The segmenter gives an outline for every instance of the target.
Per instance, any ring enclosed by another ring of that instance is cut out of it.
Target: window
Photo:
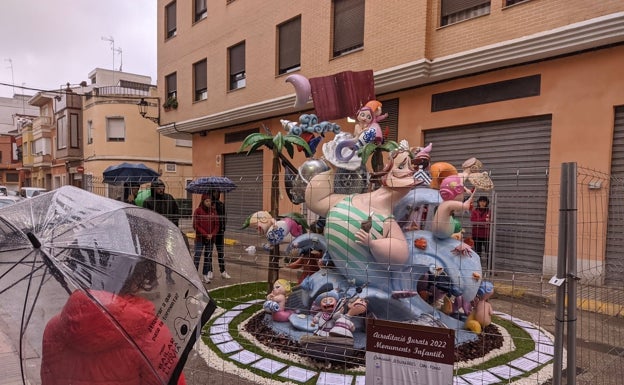
[[[364,33],[364,26],[365,14],[364,12],[365,4],[364,0],[333,0],[333,57],[337,57],[357,49],[363,47]]]
[[[229,57],[229,89],[233,90],[245,87],[246,83],[245,62],[245,42],[240,43],[240,44],[233,46],[228,49]]]
[[[176,2],[174,1],[166,6],[165,11],[165,17],[166,29],[165,27],[166,35],[166,39],[172,38],[172,37],[176,36],[177,31],[176,12]]]
[[[530,0],[505,0],[505,7],[528,1]]]
[[[173,98],[177,98],[177,73],[173,73],[165,77],[166,93],[166,99]]]
[[[441,26],[443,26],[451,24],[490,13],[490,0],[442,0],[441,11]]]
[[[199,101],[207,99],[207,60],[205,59],[193,64],[194,88],[194,101]]]
[[[92,144],[93,142],[93,122],[92,120],[88,120],[87,135],[87,144]]]
[[[70,114],[70,147],[73,148],[80,148],[80,139],[79,132],[80,134],[79,119],[79,115],[77,114]]]
[[[68,138],[66,118],[65,116],[62,116],[57,119],[57,149],[63,149],[67,148],[67,138]]]
[[[278,26],[278,46],[279,53],[278,74],[282,74],[290,72],[296,69],[300,68],[301,40],[301,17],[299,16]]]
[[[165,166],[165,172],[176,172],[177,168],[175,163],[166,163]]]
[[[197,22],[206,18],[207,17],[207,13],[206,0],[194,0],[194,22]]]
[[[107,117],[107,128],[106,126],[107,133],[107,141],[116,142],[121,142],[125,141],[125,122],[123,117]]]

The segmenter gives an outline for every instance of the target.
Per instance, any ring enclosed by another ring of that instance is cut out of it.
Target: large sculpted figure
[[[311,178],[306,189],[305,196],[307,208],[328,220],[324,233],[327,243],[327,257],[333,267],[323,268],[306,278],[293,298],[306,311],[312,308],[318,296],[330,290],[337,290],[343,298],[356,296],[367,300],[367,314],[383,319],[456,329],[456,343],[475,339],[476,335],[465,330],[464,322],[467,316],[459,306],[451,306],[456,299],[469,301],[474,298],[480,285],[482,274],[479,256],[461,240],[454,239],[446,227],[454,210],[466,210],[469,204],[464,198],[473,193],[464,186],[465,179],[460,175],[432,188],[428,186],[429,180],[417,178],[419,171],[429,171],[429,156],[432,146],[412,150],[404,140],[398,149],[391,153],[381,174],[382,185],[379,189],[365,193],[348,195],[335,193],[333,187],[335,166]],[[294,314],[288,319],[295,329],[309,332],[315,330],[313,323],[302,314]],[[353,325],[355,346],[363,347],[362,337],[358,339],[358,332],[364,332],[364,321],[360,320]],[[424,287],[431,291],[431,295],[420,295],[418,290]]]

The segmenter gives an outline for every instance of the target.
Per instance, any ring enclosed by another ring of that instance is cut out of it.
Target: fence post
[[[568,330],[567,337],[567,357],[566,374],[567,384],[572,385],[576,383],[576,280],[577,275],[576,248],[577,205],[576,201],[577,165],[573,162],[562,164],[561,173],[560,196],[559,234],[557,268],[557,278],[565,281],[557,287],[556,298],[556,311],[555,338],[553,370],[553,385],[561,385],[562,378],[564,329],[567,323]],[[566,306],[566,292],[568,300]]]

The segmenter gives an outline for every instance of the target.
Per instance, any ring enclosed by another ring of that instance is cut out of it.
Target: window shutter
[[[232,75],[240,73],[245,72],[245,42],[237,45],[230,48],[230,75]]]
[[[125,132],[125,126],[123,118],[108,118],[108,138],[124,138]]]
[[[195,81],[195,91],[207,89],[207,63],[206,59],[194,64],[195,74],[194,73]]]
[[[166,20],[167,32],[167,36],[170,37],[170,32],[176,30],[176,4],[177,3],[173,2],[166,7],[166,11],[167,15]]]
[[[176,92],[177,84],[177,73],[172,73],[166,77],[166,91],[168,96],[171,94]]]
[[[464,11],[471,8],[485,4],[489,4],[491,0],[442,0],[442,6],[441,13],[443,17],[456,13]]]
[[[339,53],[346,50],[363,45],[364,27],[364,0],[334,0],[334,35],[333,39],[334,45],[333,50],[335,54]]]
[[[282,73],[291,68],[300,66],[301,43],[301,18],[297,16],[297,18],[283,24],[279,28],[279,73]]]

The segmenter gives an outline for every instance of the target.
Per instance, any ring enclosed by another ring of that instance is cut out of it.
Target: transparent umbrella
[[[24,363],[22,373],[25,384],[29,369],[36,360],[40,367],[42,384],[87,383],[128,381],[137,376],[148,384],[174,384],[179,383],[185,361],[204,324],[215,309],[215,305],[203,286],[179,229],[169,221],[157,213],[96,195],[71,186],[66,186],[0,210],[0,296],[5,311],[20,324],[20,354]],[[175,283],[165,283],[164,272],[166,267],[172,270]],[[33,359],[26,347],[32,347],[41,359]],[[152,282],[150,290],[146,292],[146,281]]]

